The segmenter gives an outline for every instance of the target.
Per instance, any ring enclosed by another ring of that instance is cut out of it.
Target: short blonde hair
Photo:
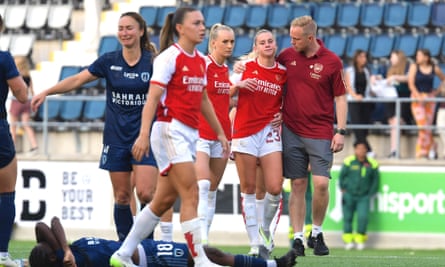
[[[316,35],[317,29],[317,25],[315,21],[313,20],[311,16],[307,15],[299,17],[298,17],[292,20],[290,27],[299,27],[303,28],[303,30],[304,34],[308,35],[313,34],[311,35]]]
[[[14,59],[16,65],[18,70],[22,76],[26,76],[24,77],[30,76],[30,68],[31,68],[29,60],[26,56],[15,56]]]

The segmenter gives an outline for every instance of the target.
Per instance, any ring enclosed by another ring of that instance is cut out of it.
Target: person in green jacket
[[[353,248],[355,242],[359,250],[363,250],[367,239],[366,233],[369,219],[370,199],[377,192],[379,184],[379,167],[378,163],[375,159],[367,157],[367,144],[361,140],[354,143],[354,154],[345,158],[339,176],[340,186],[342,193],[343,227],[343,240],[345,243],[345,249],[349,250]],[[355,213],[357,220],[357,226],[356,233],[353,235],[353,219]]]

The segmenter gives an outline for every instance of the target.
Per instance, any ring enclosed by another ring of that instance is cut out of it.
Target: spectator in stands
[[[408,83],[411,93],[411,97],[416,100],[411,104],[413,116],[419,129],[416,147],[416,153],[415,157],[418,159],[423,158],[428,158],[430,150],[434,145],[432,130],[424,127],[432,126],[435,113],[436,102],[427,101],[424,99],[434,97],[439,91],[434,89],[433,86],[434,77],[436,76],[443,82],[445,79],[445,75],[441,70],[432,60],[429,49],[419,49],[416,53],[415,63],[411,63],[408,74]]]
[[[441,142],[442,142],[443,152],[442,156],[443,156],[445,160],[445,102],[439,102],[439,105],[436,118],[436,126],[441,129],[436,130],[439,134]],[[443,98],[445,98],[445,81],[440,84],[439,90],[439,94],[438,95]]]
[[[122,242],[93,237],[86,237],[78,239],[71,244],[68,244],[64,229],[59,219],[55,216],[51,221],[51,227],[42,222],[36,224],[35,229],[37,245],[30,251],[29,262],[32,267],[75,266],[108,267],[109,258],[115,250],[119,248]],[[155,241],[151,239],[144,239],[138,246],[132,257],[137,265],[133,266],[148,267],[167,267],[172,266],[177,267],[184,266],[182,267],[194,266],[190,253],[188,253],[186,244],[182,243],[159,241]],[[205,247],[205,251],[209,258],[225,266],[252,267],[290,267],[294,266],[296,256],[295,251],[291,250],[282,257],[267,261],[243,255],[234,255],[220,251],[219,249],[210,247]]]
[[[13,58],[9,52],[0,51],[0,67],[2,71],[0,73],[0,266],[11,267],[16,267],[17,265],[11,258],[8,252],[9,242],[11,238],[12,231],[15,218],[15,190],[17,175],[17,162],[14,144],[12,137],[10,133],[10,128],[7,120],[6,101],[10,89],[15,98],[22,103],[28,102],[28,91],[26,83],[22,78],[14,62]],[[3,28],[3,20],[0,14],[0,32]]]
[[[349,103],[348,107],[350,123],[353,124],[358,124],[367,125],[371,124],[371,117],[375,104],[371,102],[362,102],[362,100],[371,97],[370,80],[371,75],[369,70],[367,67],[367,53],[363,50],[359,49],[355,51],[352,60],[352,65],[345,69],[345,79],[349,96],[349,98],[355,101]],[[372,156],[372,149],[367,139],[368,133],[368,128],[363,128],[359,129],[354,129],[355,140],[358,141],[365,142],[368,146],[368,151]]]
[[[269,30],[259,30],[253,40],[254,57],[244,63],[245,71],[232,75],[231,80],[234,85],[231,89],[231,95],[238,94],[237,112],[234,119],[232,148],[239,177],[242,202],[242,211],[247,232],[250,242],[251,249],[248,255],[259,255],[261,240],[270,254],[273,247],[273,234],[270,230],[273,219],[280,205],[283,179],[282,174],[282,149],[280,124],[273,124],[276,115],[281,110],[283,88],[287,78],[285,67],[276,62],[275,57],[277,47],[275,38]],[[258,161],[263,173],[265,189],[263,225],[258,225],[256,206],[256,170]],[[257,104],[261,102],[261,109]]]
[[[29,100],[23,104],[14,97],[11,101],[10,112],[11,132],[14,143],[16,143],[17,129],[17,123],[21,121],[22,122],[22,126],[28,138],[31,145],[30,153],[33,154],[37,152],[38,148],[37,142],[34,130],[29,124],[31,117],[31,101]],[[31,98],[34,94],[33,87],[30,74],[30,63],[27,57],[22,56],[18,56],[14,58],[17,67],[24,80],[28,86],[28,94]]]
[[[134,12],[122,13],[118,23],[118,38],[122,46],[121,50],[110,52],[101,56],[86,69],[77,74],[67,78],[32,98],[32,107],[35,111],[45,100],[46,96],[74,90],[91,81],[104,77],[106,81],[106,112],[103,139],[103,149],[100,161],[100,168],[109,171],[115,201],[114,210],[114,219],[119,240],[123,240],[128,233],[133,223],[133,218],[130,207],[130,202],[133,189],[131,182],[131,172],[134,171],[136,190],[140,201],[142,205],[151,201],[155,190],[158,173],[157,164],[151,151],[142,158],[136,159],[131,154],[132,145],[138,136],[143,106],[146,101],[146,97],[152,72],[152,61],[156,52],[149,39],[145,22],[139,14]]]
[[[196,167],[199,193],[198,202],[198,216],[201,222],[202,237],[203,243],[207,243],[209,229],[215,213],[216,199],[217,189],[226,168],[228,157],[223,154],[223,148],[216,135],[201,113],[199,121],[199,139],[197,143]],[[206,58],[207,72],[207,85],[206,90],[219,121],[223,127],[226,137],[231,141],[231,123],[229,118],[230,100],[230,89],[231,83],[229,79],[229,70],[226,61],[231,55],[234,47],[235,37],[234,32],[230,27],[218,23],[212,26],[209,33],[209,41],[208,48],[209,54]]]
[[[382,77],[386,79],[386,83],[390,86],[394,86],[396,89],[398,97],[405,98],[410,97],[410,92],[408,86],[408,75],[409,63],[403,51],[399,50],[391,51],[390,60],[390,65]],[[395,103],[387,102],[385,104],[385,115],[391,128],[390,133],[390,151],[389,158],[396,158],[397,142],[397,134],[396,125],[397,121],[395,115]],[[411,106],[410,102],[401,103],[401,117],[399,121],[400,124],[411,124],[412,119]],[[371,77],[375,79],[381,79],[381,75]]]
[[[196,143],[198,139],[199,115],[201,111],[217,135],[219,140],[222,144],[223,153],[228,153],[229,145],[223,129],[220,124],[205,90],[206,82],[206,67],[205,58],[196,50],[196,45],[202,42],[205,36],[205,30],[204,17],[200,11],[191,7],[180,7],[173,13],[167,14],[160,36],[161,43],[160,48],[161,52],[154,61],[154,70],[146,103],[143,110],[139,135],[134,143],[132,151],[134,158],[139,159],[146,155],[152,145],[162,177],[159,178],[153,201],[142,210],[136,218],[134,226],[118,251],[114,253],[110,259],[110,266],[133,266],[131,256],[139,244],[147,235],[153,231],[163,213],[171,207],[179,196],[181,201],[180,214],[181,227],[196,267],[215,266],[206,256],[202,242],[200,222],[197,216],[198,190],[194,160],[196,156]],[[151,124],[153,123],[153,129],[150,135]],[[155,112],[157,116],[154,122]]]
[[[354,155],[345,158],[339,174],[339,182],[342,193],[343,230],[343,240],[345,243],[345,249],[349,250],[354,247],[354,241],[357,245],[357,249],[362,250],[367,239],[367,232],[370,204],[370,198],[377,193],[379,180],[379,173],[378,164],[376,160],[367,156],[367,145],[364,141],[357,140],[354,144]],[[353,233],[353,219],[355,215],[357,219],[357,227],[355,236]]]

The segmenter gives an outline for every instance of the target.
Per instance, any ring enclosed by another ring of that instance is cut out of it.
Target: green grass
[[[410,266],[427,267],[445,266],[445,250],[388,250],[366,249],[362,251],[346,251],[342,249],[331,249],[330,256],[313,256],[311,249],[306,249],[306,257],[301,257],[297,259],[297,267],[314,266],[318,267],[322,266],[333,267],[400,267]],[[34,246],[35,242],[29,241],[12,241],[10,244],[10,252],[14,258],[27,258],[30,250]],[[241,253],[247,253],[249,247],[229,246],[217,246],[223,250],[234,254]],[[273,255],[280,256],[287,252],[287,248],[278,247],[274,251]]]

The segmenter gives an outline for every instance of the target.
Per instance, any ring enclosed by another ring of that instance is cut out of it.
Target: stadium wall
[[[19,161],[16,204],[17,208],[16,224],[13,239],[26,240],[34,239],[34,224],[39,221],[49,222],[52,216],[58,216],[66,227],[69,239],[73,240],[82,236],[98,236],[115,239],[112,214],[113,199],[111,186],[107,172],[99,169],[97,161]],[[445,229],[443,225],[445,213],[445,188],[443,180],[445,176],[445,167],[435,166],[424,167],[406,166],[382,166],[380,190],[371,206],[371,218],[369,228],[369,246],[377,248],[400,248],[445,249]],[[211,243],[217,245],[247,245],[248,241],[240,211],[238,178],[234,164],[229,164],[219,188],[216,214],[210,236]],[[342,217],[341,212],[341,199],[337,184],[339,165],[333,167],[330,187],[331,197],[324,227],[328,244],[332,247],[342,247],[341,236]],[[288,246],[288,215],[283,215],[277,229],[276,246]],[[183,241],[179,223],[179,215],[174,213],[174,240]],[[419,242],[419,238],[427,240],[429,242]]]

